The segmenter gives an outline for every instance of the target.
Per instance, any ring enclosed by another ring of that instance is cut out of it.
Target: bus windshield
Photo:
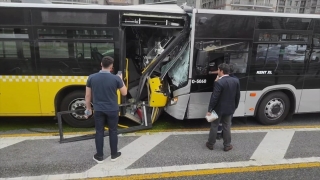
[[[190,45],[187,46],[187,47],[179,58],[178,60],[168,72],[168,75],[172,81],[172,83],[177,89],[186,85],[188,81],[189,62],[190,54]]]
[[[175,89],[185,86],[188,80],[188,75],[190,56],[190,46],[189,42],[186,42],[182,48],[176,56],[177,57],[173,57],[173,60],[172,60],[162,67],[161,72],[162,76],[167,73],[169,78],[170,78]]]
[[[171,38],[168,37],[164,38],[164,39],[160,41],[156,41],[155,40],[154,45],[151,49],[149,46],[148,51],[148,52],[146,56],[144,56],[143,64],[145,68],[157,55],[158,55],[162,53],[164,50],[164,48],[168,43],[171,39]]]

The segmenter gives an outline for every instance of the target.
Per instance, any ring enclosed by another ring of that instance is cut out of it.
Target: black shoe
[[[213,145],[210,145],[209,142],[206,142],[206,146],[208,149],[213,150]]]
[[[111,155],[111,161],[113,161],[113,162],[117,160],[121,155],[121,152],[117,152],[117,154],[115,155]]]
[[[96,156],[98,155],[96,153],[93,157],[93,161],[94,159],[97,163],[101,164],[99,163],[103,163],[103,157]]]
[[[224,151],[227,151],[225,152],[232,150],[233,148],[233,146],[231,145],[227,147],[224,147]]]

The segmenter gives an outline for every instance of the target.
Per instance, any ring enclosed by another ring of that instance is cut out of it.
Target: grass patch
[[[54,120],[53,117],[0,117],[0,133],[23,133],[32,132],[41,133],[54,132],[58,132],[58,125],[57,120]],[[200,128],[209,127],[209,125],[204,119],[198,120],[176,120],[168,115],[164,114],[159,117],[159,118],[153,125],[153,127],[150,131],[172,130],[177,129],[185,129]],[[63,132],[85,132],[94,131],[94,127],[90,128],[76,128],[72,127],[65,123],[63,123]],[[125,118],[119,118],[119,124],[129,126],[129,127],[139,125]]]
[[[57,120],[54,120],[53,117],[1,117],[0,120],[0,132],[26,130],[32,132],[58,132],[58,125]],[[93,128],[76,128],[72,127],[65,123],[63,123],[63,128],[64,132],[74,132],[87,131],[91,131],[95,129]]]

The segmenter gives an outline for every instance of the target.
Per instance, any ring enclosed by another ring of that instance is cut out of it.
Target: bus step
[[[143,121],[134,115],[132,115],[132,114],[127,112],[124,116],[125,117],[137,123],[141,124],[142,122]]]

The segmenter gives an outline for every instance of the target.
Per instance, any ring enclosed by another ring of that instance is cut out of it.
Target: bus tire
[[[68,111],[81,109],[79,110],[85,110],[85,101],[84,96],[85,98],[85,92],[83,91],[75,91],[66,95],[64,99],[62,100],[61,105],[60,111]],[[88,119],[86,119],[84,117],[84,113],[81,112],[79,113],[66,114],[62,116],[63,120],[68,124],[73,127],[82,128],[94,127],[94,119],[92,114]]]
[[[278,91],[277,92],[273,92],[265,96],[259,105],[257,113],[257,116],[256,116],[259,121],[260,122],[265,125],[274,125],[279,123],[283,121],[288,114],[289,113],[290,105],[290,101],[288,97],[285,93]]]

